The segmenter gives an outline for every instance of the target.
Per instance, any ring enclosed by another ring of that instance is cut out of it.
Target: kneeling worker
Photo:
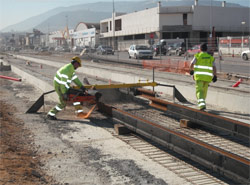
[[[200,48],[201,52],[196,54],[191,62],[190,67],[190,75],[194,75],[194,79],[196,82],[196,95],[198,103],[199,109],[202,110],[206,109],[206,104],[205,100],[207,95],[208,86],[211,81],[215,82],[217,81],[215,61],[214,57],[207,53],[207,45],[208,44],[204,43],[200,45]]]
[[[80,87],[84,93],[86,89],[78,78],[75,73],[75,70],[79,67],[81,67],[81,59],[78,57],[73,57],[71,63],[65,65],[58,70],[55,76],[53,81],[55,90],[59,97],[59,103],[47,113],[47,118],[51,120],[56,120],[57,118],[55,117],[57,113],[63,109],[66,105],[66,101],[68,97],[67,93],[70,87],[70,83],[73,81],[78,87]],[[82,106],[81,108],[80,102],[76,102],[72,103],[74,104],[76,111],[79,117],[83,113]]]

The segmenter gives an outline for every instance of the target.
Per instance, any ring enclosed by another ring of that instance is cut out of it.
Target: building
[[[51,32],[49,38],[49,45],[54,46],[59,46],[66,45],[70,47],[77,46],[86,46],[95,47],[99,40],[99,34],[100,26],[99,24],[91,23],[87,23],[81,22],[74,28],[76,29],[70,29],[70,31],[67,27],[63,30],[55,31],[56,32]]]
[[[89,46],[93,48],[99,43],[99,34],[100,26],[99,24],[87,23],[80,22],[76,27],[74,32],[71,36],[73,44],[73,45],[78,46]]]
[[[26,33],[25,42],[26,47],[31,48],[37,47],[41,45],[41,38],[44,34],[40,31],[36,29],[33,29],[33,33]]]
[[[245,35],[249,35],[249,26],[250,18],[249,14],[250,10],[248,7],[227,7],[226,3],[224,0],[220,7],[216,6],[200,6],[198,0],[194,0],[194,5],[190,6],[166,7],[162,7],[160,1],[157,7],[144,10],[127,14],[119,14],[113,13],[112,17],[101,21],[100,24],[100,42],[104,44],[111,45],[120,50],[128,49],[129,45],[133,43],[144,44],[154,43],[162,39],[172,39],[181,38],[188,39],[189,45],[195,42],[208,41],[209,38],[215,40],[215,37],[240,36],[244,33]],[[115,29],[111,28],[115,27]]]

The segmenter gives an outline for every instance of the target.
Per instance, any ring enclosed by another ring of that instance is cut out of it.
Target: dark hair
[[[208,47],[207,49],[207,43],[202,43],[200,46],[201,51],[207,51]]]

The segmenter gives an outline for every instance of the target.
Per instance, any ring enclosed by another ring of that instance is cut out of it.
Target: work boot
[[[57,118],[55,116],[47,115],[47,119],[50,120],[57,120]]]

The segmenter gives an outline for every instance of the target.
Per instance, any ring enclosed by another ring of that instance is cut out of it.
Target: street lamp
[[[244,21],[241,22],[242,28],[242,35],[244,38],[244,25],[247,23]]]

